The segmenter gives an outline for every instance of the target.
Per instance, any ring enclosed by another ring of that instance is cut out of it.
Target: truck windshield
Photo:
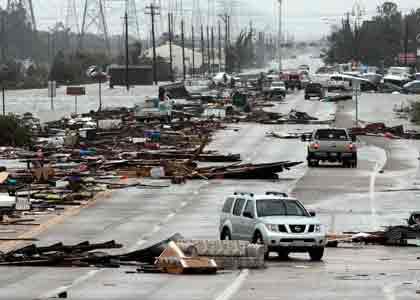
[[[315,139],[318,140],[341,140],[345,141],[349,140],[349,138],[345,130],[340,130],[334,129],[336,130],[328,129],[321,129],[323,130],[318,130],[315,135]]]
[[[266,200],[258,200],[256,204],[257,209],[257,213],[259,217],[275,216],[308,216],[307,212],[302,206],[299,202],[291,200],[268,199]]]

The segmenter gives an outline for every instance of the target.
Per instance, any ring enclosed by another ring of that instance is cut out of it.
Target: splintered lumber
[[[167,247],[164,251],[159,257],[156,262],[162,271],[171,274],[213,274],[217,272],[217,266],[216,262],[212,259],[204,257],[187,257],[184,253],[175,243],[176,242],[170,241]]]
[[[197,175],[193,173],[187,176],[192,179],[200,179],[204,176],[205,178],[212,179],[220,179],[224,178],[229,179],[278,179],[277,173],[279,173],[289,169],[302,163],[303,162],[292,162],[287,161],[283,162],[260,164],[252,164],[234,165],[222,167],[196,168]]]

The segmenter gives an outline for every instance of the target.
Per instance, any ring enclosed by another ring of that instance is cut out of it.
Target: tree
[[[396,3],[387,1],[377,8],[377,15],[373,16],[372,19],[359,24],[357,20],[353,24],[350,20],[349,16],[343,20],[341,27],[334,28],[328,38],[329,47],[325,53],[324,59],[327,64],[349,62],[353,60],[359,61],[365,64],[381,66],[390,66],[395,64],[395,60],[399,54],[403,52],[403,40],[405,37],[404,23],[408,21],[409,31],[409,40],[415,40],[415,36],[419,31],[418,24],[420,20],[420,10],[413,11],[408,15],[403,17]],[[413,42],[410,46],[409,51],[415,51],[415,46]]]
[[[15,116],[0,116],[0,146],[29,146],[31,142],[31,134],[29,129],[23,126],[21,121]]]
[[[129,56],[131,64],[135,65],[139,65],[140,63],[140,57],[142,53],[142,46],[141,42],[138,41],[130,45],[129,50]]]

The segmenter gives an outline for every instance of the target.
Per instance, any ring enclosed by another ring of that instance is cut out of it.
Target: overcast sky
[[[283,18],[285,30],[299,39],[316,39],[328,34],[332,23],[338,23],[341,18],[347,11],[351,11],[356,0],[283,0],[284,4]],[[236,19],[236,26],[240,24],[247,24],[251,19],[254,25],[266,31],[274,31],[277,20],[277,0],[234,0],[241,3],[238,7],[241,17]],[[50,27],[59,20],[65,21],[67,0],[33,0],[35,13],[37,18],[38,25],[42,30]],[[120,33],[122,30],[123,0],[105,0],[107,4],[108,21],[111,33]],[[365,11],[366,18],[375,13],[376,7],[384,2],[383,0],[358,0]],[[399,0],[395,1],[404,12],[414,8],[420,8],[420,0]],[[136,1],[140,17],[140,25],[148,26],[149,21],[144,14],[143,9],[150,1],[140,0]],[[192,0],[184,0],[183,6],[185,10],[191,7]],[[79,11],[80,21],[83,0],[76,0]],[[207,8],[208,0],[200,0],[202,10]],[[165,6],[169,3],[175,3],[176,0],[161,0],[162,5]],[[223,0],[211,0],[211,2],[216,3]],[[6,0],[0,0],[4,7]],[[233,0],[224,0],[229,3]]]

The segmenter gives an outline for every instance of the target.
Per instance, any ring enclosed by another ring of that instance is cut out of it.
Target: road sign
[[[71,87],[67,87],[66,93],[67,95],[78,96],[86,95],[86,92],[85,87],[79,87],[73,86]]]

